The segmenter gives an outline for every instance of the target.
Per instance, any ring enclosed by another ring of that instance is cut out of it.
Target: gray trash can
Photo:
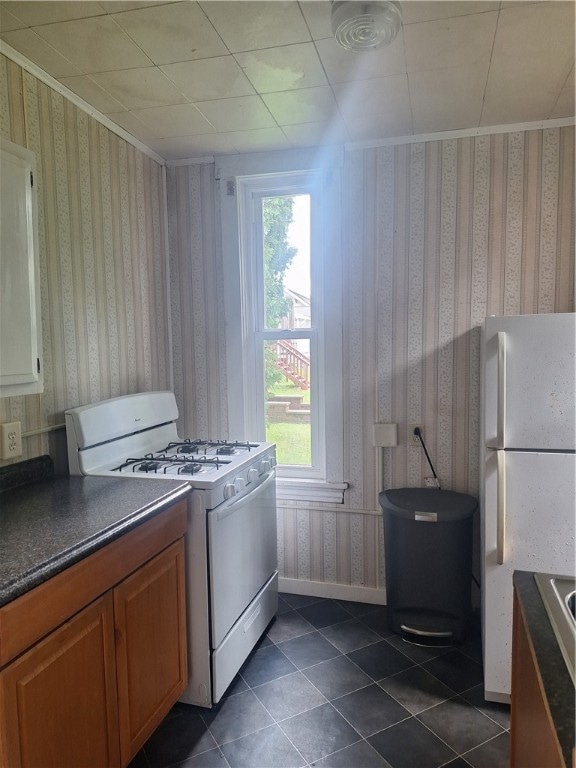
[[[460,642],[465,635],[471,612],[472,548],[473,517],[478,500],[466,494],[427,488],[401,488],[383,491],[379,497],[384,519],[385,560],[388,618],[390,629],[413,642],[429,645],[438,644],[443,645]]]

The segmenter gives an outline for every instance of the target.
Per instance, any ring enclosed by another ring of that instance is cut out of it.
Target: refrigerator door
[[[560,313],[486,318],[485,327],[485,438],[487,447],[536,450],[574,450],[576,446],[575,383],[576,313]]]
[[[485,695],[488,700],[508,701],[510,690],[512,635],[512,575],[514,570],[538,571],[571,575],[575,573],[574,539],[575,535],[576,455],[568,453],[505,452],[487,450],[485,472],[484,541],[484,590],[483,599],[484,667]],[[504,537],[499,542],[498,529],[499,511],[501,523],[500,532]],[[499,483],[501,492],[505,483],[498,510]],[[504,563],[499,565],[499,549]],[[500,461],[500,477],[498,477],[498,461]]]

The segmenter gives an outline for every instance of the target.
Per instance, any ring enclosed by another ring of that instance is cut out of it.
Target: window
[[[329,235],[326,225],[332,196],[323,173],[318,171],[235,176],[237,230],[236,269],[225,263],[227,317],[231,318],[236,305],[242,322],[227,322],[228,369],[231,434],[238,428],[243,438],[266,440],[277,444],[279,497],[342,502],[342,456],[341,375],[341,295],[337,254],[333,249],[331,267],[326,269]],[[232,251],[233,238],[223,222],[232,215],[232,207],[222,195],[223,252]]]

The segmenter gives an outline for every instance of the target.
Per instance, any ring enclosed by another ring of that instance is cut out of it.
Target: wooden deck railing
[[[310,389],[310,359],[289,342],[284,340],[278,340],[276,343],[276,366],[286,377],[301,389],[306,390]]]

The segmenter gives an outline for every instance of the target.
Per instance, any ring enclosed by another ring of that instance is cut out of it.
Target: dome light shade
[[[356,51],[361,51],[389,44],[394,40],[400,28],[402,21],[400,3],[393,0],[389,0],[370,2],[359,2],[355,0],[332,0],[331,19],[332,31],[337,42],[347,50]]]

